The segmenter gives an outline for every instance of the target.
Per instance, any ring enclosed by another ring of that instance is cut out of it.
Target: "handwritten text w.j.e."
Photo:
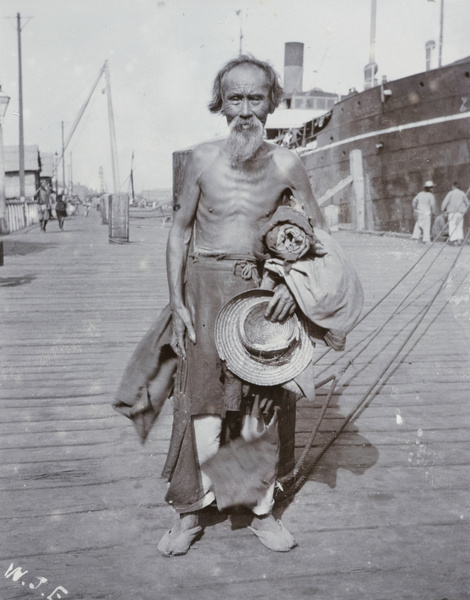
[[[15,567],[12,562],[5,573],[5,578],[11,578],[11,580],[29,588],[31,590],[37,590],[41,597],[44,597],[48,600],[59,600],[69,593],[64,587],[58,586],[46,597],[47,589],[47,585],[45,588],[40,587],[48,583],[48,579],[42,576],[38,576],[26,578],[28,571],[19,566]]]

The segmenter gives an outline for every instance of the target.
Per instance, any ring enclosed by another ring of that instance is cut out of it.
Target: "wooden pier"
[[[82,599],[87,600],[259,600],[468,600],[470,596],[470,247],[464,247],[459,262],[411,339],[370,397],[371,401],[325,453],[295,497],[275,510],[299,543],[291,553],[270,553],[246,527],[246,515],[241,511],[228,516],[208,509],[205,533],[186,556],[168,559],[159,555],[155,546],[174,518],[164,501],[165,483],[159,478],[168,445],[172,417],[170,401],[143,447],[131,423],[112,409],[113,397],[124,368],[134,348],[168,298],[164,257],[168,226],[150,212],[130,218],[130,244],[111,244],[98,212],[67,218],[63,232],[53,220],[44,234],[36,227],[4,237],[4,266],[0,267],[0,329],[1,333],[0,600]],[[393,356],[443,279],[459,249],[446,246],[416,292],[398,308],[397,314],[342,377],[311,452],[311,458],[321,450]],[[334,234],[356,266],[365,290],[367,312],[409,269],[426,248],[402,237],[362,235],[341,231]],[[383,325],[412,285],[406,279],[347,339],[352,355],[366,335]],[[325,399],[328,386],[324,386],[313,403],[299,402],[296,445],[299,455]],[[330,352],[318,364],[319,379],[344,365],[349,356]],[[427,264],[443,247],[438,242],[415,270],[424,274]]]

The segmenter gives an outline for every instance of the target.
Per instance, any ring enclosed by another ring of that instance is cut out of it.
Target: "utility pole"
[[[111,94],[110,77],[108,63],[109,62],[105,61],[106,90],[108,106],[108,115],[111,149],[113,180],[113,188],[114,194],[118,194],[120,190],[119,177],[118,156],[116,146],[116,136],[115,132],[113,110]]]
[[[64,152],[65,154],[64,137],[64,123],[62,120],[61,124],[62,138],[62,169],[63,189],[65,193],[66,188],[65,167],[65,159]]]
[[[5,167],[4,158],[3,135],[3,121],[10,99],[10,97],[3,93],[0,85],[0,236],[10,232],[7,223],[7,210],[5,190]],[[0,265],[3,264],[1,252],[2,249],[0,241]]]
[[[18,48],[18,79],[19,101],[19,193],[21,201],[25,201],[25,175],[24,152],[24,135],[23,112],[23,97],[22,74],[22,63],[21,40],[21,18],[20,13],[17,13],[17,26]]]
[[[109,243],[120,243],[129,242],[129,199],[127,194],[120,194],[120,185],[118,159],[111,92],[110,77],[108,61],[105,62],[106,89],[108,104],[108,114],[111,149],[113,180],[113,193],[109,202],[108,224],[109,238]]]
[[[102,166],[101,165],[99,169],[100,189],[100,195],[104,194],[107,190],[104,177],[104,171]]]
[[[72,152],[70,152],[70,170],[69,185],[70,193],[73,197],[73,173]]]
[[[240,27],[239,46],[239,56],[241,56],[243,52],[242,49],[243,31],[242,27],[243,19],[242,11],[241,10],[237,10],[236,13],[240,18]]]
[[[55,152],[55,192],[57,196],[58,194],[58,189],[59,191],[58,184],[58,167],[59,163],[58,158],[58,154],[59,153]]]
[[[131,191],[132,205],[134,202],[135,197],[134,186],[133,168],[134,158],[134,151],[132,152],[131,165],[130,179],[131,187]]]

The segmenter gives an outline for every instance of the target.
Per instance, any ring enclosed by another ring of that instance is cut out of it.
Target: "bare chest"
[[[229,217],[247,218],[256,220],[270,217],[278,205],[287,185],[280,174],[269,164],[260,163],[246,169],[233,169],[223,164],[212,172],[204,175],[200,182],[201,195],[199,202],[199,213],[208,217],[223,219]]]
[[[272,215],[281,202],[286,185],[281,176],[267,165],[262,165],[257,168],[240,171],[225,167],[204,175],[200,182],[201,193],[196,216],[196,229],[198,242],[204,247],[235,252],[250,252],[261,227]]]

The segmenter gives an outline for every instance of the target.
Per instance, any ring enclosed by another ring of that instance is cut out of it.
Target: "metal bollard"
[[[3,266],[4,264],[4,256],[3,245],[3,241],[0,241],[0,266]]]

